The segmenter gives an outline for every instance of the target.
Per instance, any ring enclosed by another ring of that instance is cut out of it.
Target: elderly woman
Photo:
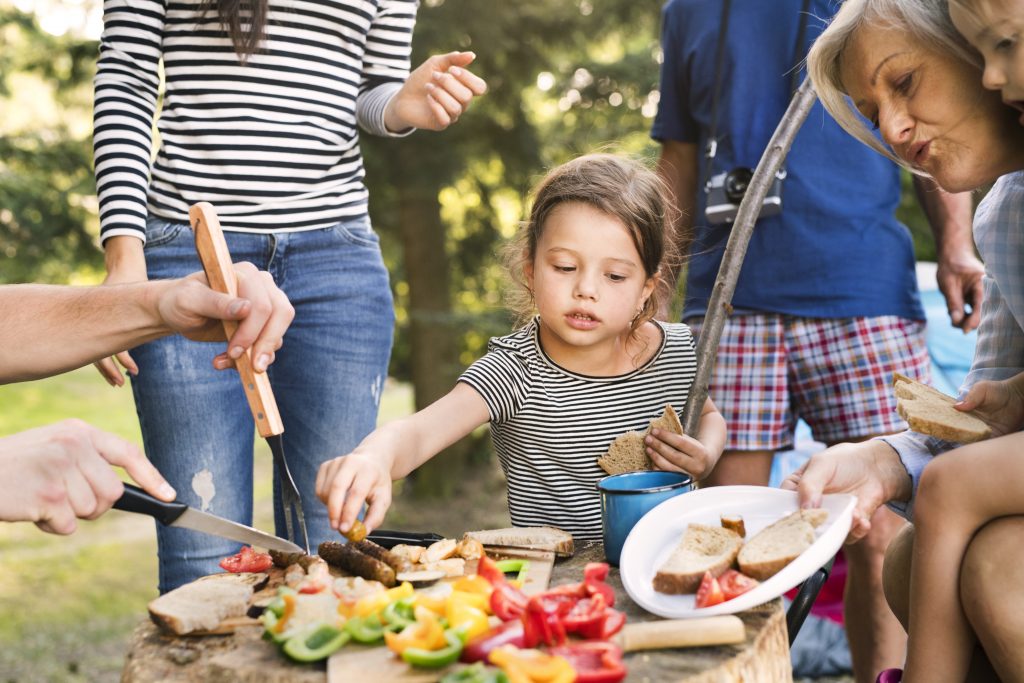
[[[1013,172],[1024,168],[1024,134],[1016,123],[1018,113],[1002,105],[998,95],[981,87],[981,60],[951,24],[945,0],[847,0],[809,54],[809,72],[825,108],[853,135],[916,173],[931,175],[946,191],[964,191],[997,181],[975,213],[975,238],[986,264],[984,304],[976,354],[963,390],[985,381],[1008,379],[1024,370],[1024,251],[1021,247],[1024,204],[1024,174]],[[887,598],[911,634],[906,681],[981,680],[997,675],[1004,680],[1024,680],[1024,631],[1019,603],[1005,594],[1006,577],[1024,570],[1024,516],[1011,516],[977,525],[981,530],[969,532],[976,507],[989,495],[1013,499],[1000,471],[975,471],[950,485],[949,467],[928,468],[915,514],[915,495],[928,461],[956,446],[910,432],[857,444],[842,444],[817,455],[786,484],[799,490],[803,504],[815,506],[824,492],[853,492],[859,499],[853,538],[864,535],[872,512],[884,502],[914,521],[923,540],[912,548],[913,531],[894,541],[886,562]],[[1008,408],[990,400],[981,406],[997,434],[1018,428],[1019,415],[1007,415]],[[978,452],[964,449],[935,464],[969,462]],[[943,534],[963,541],[958,554],[951,555]],[[976,638],[984,650],[969,663],[972,644]],[[908,604],[906,575],[915,562]],[[936,585],[950,587],[948,592],[925,590]],[[929,581],[917,581],[922,568]]]

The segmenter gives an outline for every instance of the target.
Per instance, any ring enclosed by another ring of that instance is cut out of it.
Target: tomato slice
[[[708,571],[706,571],[696,594],[695,605],[698,609],[708,607],[724,602],[726,598],[717,579]]]
[[[239,552],[232,556],[224,558],[219,562],[219,566],[225,570],[232,573],[253,572],[261,572],[267,570],[273,565],[273,561],[270,555],[266,553],[256,553],[251,546],[243,546]]]
[[[759,585],[759,581],[748,576],[734,569],[727,570],[717,579],[723,594],[725,600],[730,600],[751,590]]]

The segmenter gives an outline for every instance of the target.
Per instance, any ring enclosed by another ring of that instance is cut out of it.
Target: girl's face
[[[950,2],[950,15],[958,30],[984,57],[985,65],[982,81],[985,88],[1001,91],[1003,101],[1020,112],[1024,112],[1024,26],[1024,4],[1017,0],[963,0]],[[1024,126],[1024,114],[1020,114],[1019,122]]]
[[[532,262],[526,265],[525,274],[539,311],[541,340],[548,355],[557,361],[578,355],[580,351],[613,353],[616,349],[624,347],[632,321],[654,289],[655,280],[646,275],[640,256],[626,227],[617,219],[587,204],[572,202],[559,205],[548,214]]]
[[[952,192],[972,190],[1008,172],[1024,167],[1024,137],[1015,121],[1015,112],[1001,104],[999,96],[981,87],[978,70],[963,61],[925,45],[899,29],[864,26],[853,35],[843,57],[841,75],[844,86],[860,113],[874,123],[893,152],[912,166],[932,176],[943,189]]]

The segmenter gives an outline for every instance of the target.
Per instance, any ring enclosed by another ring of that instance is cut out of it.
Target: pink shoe
[[[902,669],[892,668],[881,671],[876,680],[876,683],[900,683],[902,679]]]

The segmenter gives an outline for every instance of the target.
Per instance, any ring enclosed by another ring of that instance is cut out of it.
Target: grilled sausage
[[[359,551],[353,543],[344,543],[333,541],[325,541],[318,546],[318,554],[331,565],[339,568],[351,574],[362,577],[368,580],[376,580],[388,587],[396,585],[395,572],[387,563]]]
[[[275,565],[282,568],[286,568],[293,564],[300,564],[304,569],[308,569],[311,564],[315,563],[317,558],[302,552],[287,552],[270,549],[269,553]]]
[[[385,563],[398,573],[412,570],[412,565],[408,560],[369,540],[363,540],[349,543],[361,552]]]

